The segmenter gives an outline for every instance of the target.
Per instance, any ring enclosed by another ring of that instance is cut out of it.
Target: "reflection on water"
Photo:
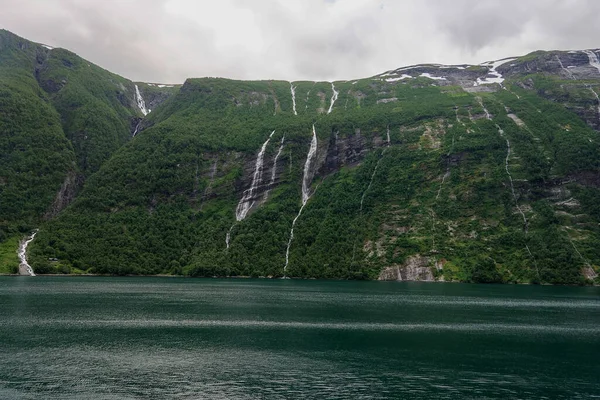
[[[39,399],[96,398],[100,399],[181,398],[247,399],[274,398],[418,398],[444,399],[519,398],[582,399],[600,395],[598,356],[600,352],[600,288],[586,288],[359,282],[170,279],[166,278],[30,278],[0,277],[0,398]]]

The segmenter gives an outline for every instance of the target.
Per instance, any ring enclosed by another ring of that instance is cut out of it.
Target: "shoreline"
[[[360,281],[369,282],[398,282],[402,283],[406,282],[411,283],[441,283],[464,284],[489,285],[513,285],[536,286],[548,286],[581,287],[600,287],[600,284],[583,284],[579,285],[573,284],[556,285],[547,283],[536,284],[530,283],[480,283],[470,282],[448,281],[402,281],[394,280],[386,281],[374,279],[374,280],[327,279],[323,278],[304,278],[290,277],[284,278],[240,276],[220,277],[173,275],[162,274],[150,275],[138,275],[132,274],[122,275],[100,274],[36,274],[35,277],[100,277],[115,278],[119,277],[126,278],[172,278],[195,279],[221,279],[225,280],[248,279],[275,280],[321,281],[341,281],[356,282]],[[0,274],[0,277],[21,277],[27,275],[13,274]]]

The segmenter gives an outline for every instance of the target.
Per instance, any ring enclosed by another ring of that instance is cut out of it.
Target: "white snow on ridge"
[[[432,74],[427,73],[423,73],[418,76],[423,77],[424,77],[435,80],[448,80],[444,77],[437,77],[430,75]]]
[[[163,88],[171,88],[176,86],[172,84],[161,84],[149,83],[145,83],[147,86]]]
[[[438,67],[441,69],[456,69],[463,70],[467,68],[463,66],[449,65],[443,65]]]
[[[41,44],[41,46],[49,50],[53,50],[54,48],[50,46],[43,44]]]
[[[405,79],[410,79],[414,78],[410,75],[404,74],[403,73],[400,77],[390,78],[385,79],[386,82],[394,82],[399,81]]]
[[[480,64],[482,66],[491,67],[486,77],[482,78],[477,78],[476,85],[488,84],[492,84],[496,83],[501,84],[504,80],[503,76],[498,72],[497,73],[496,68],[506,63],[516,60],[516,58],[508,58],[496,61],[492,61]],[[494,77],[489,77],[490,74]]]

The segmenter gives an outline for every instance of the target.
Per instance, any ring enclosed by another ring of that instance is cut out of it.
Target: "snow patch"
[[[516,60],[516,58],[509,58],[505,59],[496,61],[492,61],[480,64],[482,66],[491,67],[487,75],[483,78],[477,78],[476,84],[475,86],[479,85],[488,84],[494,84],[496,83],[501,85],[504,80],[503,76],[495,69],[506,63]],[[491,75],[493,77],[488,77]]]
[[[53,50],[54,48],[50,46],[43,44],[41,44],[41,46],[49,50]]]
[[[414,78],[410,75],[404,74],[403,73],[400,77],[390,78],[385,79],[386,82],[394,82],[405,79],[410,79]]]
[[[437,77],[430,75],[432,74],[426,73],[422,73],[418,76],[423,77],[424,77],[435,80],[448,80],[444,77]]]

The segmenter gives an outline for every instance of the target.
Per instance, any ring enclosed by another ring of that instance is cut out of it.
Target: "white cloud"
[[[365,77],[406,65],[430,62],[441,63],[474,63],[522,54],[539,49],[563,49],[600,47],[600,26],[595,20],[600,11],[600,2],[593,0],[452,0],[255,0],[251,1],[237,0],[200,1],[188,0],[0,0],[0,26],[32,40],[70,49],[83,57],[130,79],[160,82],[182,82],[186,77],[219,76],[240,79],[332,80]]]

